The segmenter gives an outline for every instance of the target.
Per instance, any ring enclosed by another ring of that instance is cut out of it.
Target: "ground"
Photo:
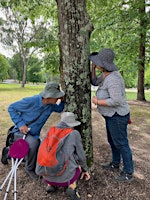
[[[80,195],[82,200],[150,200],[150,154],[149,156],[150,148],[150,117],[149,113],[150,107],[150,103],[140,103],[135,101],[128,104],[131,104],[131,111],[133,111],[133,115],[131,114],[132,123],[128,127],[129,141],[133,154],[134,164],[135,166],[134,181],[130,183],[117,183],[114,178],[116,176],[116,172],[105,171],[101,168],[101,164],[111,159],[111,154],[109,146],[106,139],[105,126],[103,119],[97,111],[97,110],[93,105],[92,114],[92,127],[93,131],[94,153],[94,169],[91,173],[91,177],[90,181],[79,181],[79,189]],[[28,177],[24,171],[24,164],[22,163],[19,167],[17,171],[17,200],[51,200],[49,199],[58,200],[69,200],[63,189],[61,187],[55,194],[47,194],[45,191],[46,185],[41,180],[34,182]],[[6,176],[11,168],[11,163],[7,166],[5,166],[0,163],[0,185],[2,184]],[[48,127],[58,121],[59,117],[57,114],[54,114],[50,121],[45,125],[42,131],[44,135]],[[9,200],[13,200],[13,184],[12,182],[10,191],[7,198]],[[2,141],[0,149],[1,150],[4,144],[6,136],[0,136],[0,140]],[[4,188],[0,195],[0,199],[4,199],[5,189],[7,188]]]

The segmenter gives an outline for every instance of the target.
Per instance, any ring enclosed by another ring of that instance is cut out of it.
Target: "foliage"
[[[8,77],[8,73],[9,67],[10,67],[8,62],[6,58],[1,54],[0,55],[0,79],[3,80],[7,78]]]
[[[123,1],[115,0],[110,1],[100,0],[87,0],[87,9],[90,16],[92,20],[94,26],[94,30],[91,35],[91,44],[90,42],[91,51],[98,51],[105,47],[109,47],[115,50],[116,56],[115,62],[123,76],[125,80],[126,87],[137,87],[138,76],[139,48],[139,34],[142,32],[146,32],[146,37],[145,46],[146,50],[145,61],[145,78],[147,76],[148,70],[148,64],[150,60],[150,16],[150,12],[145,12],[144,15],[139,14],[139,11],[142,6],[143,1],[139,0],[138,1],[132,0]],[[60,59],[59,58],[59,48],[58,50],[59,43],[58,32],[57,9],[55,0],[50,1],[46,0],[41,1],[39,0],[35,1],[29,0],[28,1],[24,0],[19,1],[15,0],[10,0],[6,1],[1,1],[1,6],[4,8],[13,8],[15,12],[19,13],[21,14],[20,19],[27,19],[32,23],[30,24],[35,24],[36,20],[42,17],[42,29],[38,32],[34,38],[34,40],[29,42],[24,40],[25,41],[23,45],[29,48],[34,48],[38,49],[38,54],[43,62],[43,69],[48,76],[49,77],[59,74]],[[140,25],[140,20],[144,18],[145,24],[142,28]],[[146,0],[144,5],[148,6],[148,1]],[[4,20],[0,20],[1,24],[3,24]],[[147,78],[146,78],[145,83],[147,86]],[[47,32],[47,27],[50,27],[48,31]],[[11,32],[10,28],[7,33]],[[35,27],[36,31],[39,27]],[[8,42],[12,42],[11,38]]]
[[[16,79],[20,81],[22,80],[23,68],[23,64],[20,53],[18,53],[14,55],[13,56],[10,60],[9,58],[10,67],[11,65],[9,72],[9,77],[16,80]]]
[[[137,1],[133,0],[123,1],[114,0],[110,1],[98,0],[91,1],[87,1],[88,5],[88,11],[91,18],[93,22],[95,28],[91,36],[91,51],[100,51],[100,49],[108,47],[114,49],[116,56],[115,64],[116,63],[120,71],[123,75],[127,87],[133,87],[137,86],[137,74],[138,68],[139,40],[139,36],[140,32],[147,32],[145,45],[146,49],[146,54],[145,61],[146,67],[149,60],[150,55],[149,53],[150,49],[149,42],[149,34],[148,32],[150,25],[148,22],[150,20],[148,11],[144,16],[139,15],[139,10],[142,5],[140,0]],[[142,27],[140,25],[140,21],[141,17],[144,17],[146,22],[146,26]]]
[[[38,58],[34,57],[32,57],[29,63],[27,73],[27,81],[34,83],[45,82],[44,75],[42,72],[42,66],[41,68],[42,63],[41,62]]]
[[[52,31],[55,23],[50,19],[48,18],[49,16],[48,12],[50,7],[52,12],[51,4],[55,5],[46,1],[41,1],[43,2],[38,1],[34,2],[32,1],[28,2],[23,0],[21,1],[13,1],[9,0],[6,2],[2,0],[1,5],[3,7],[3,11],[5,11],[6,20],[4,19],[1,25],[2,33],[1,42],[6,45],[11,47],[15,53],[20,53],[23,65],[22,78],[23,85],[26,81],[26,72],[29,60],[32,55],[37,51],[38,55],[43,58],[43,61],[48,57],[49,53],[49,49],[52,49],[53,44],[54,45],[58,46],[58,41],[53,31]],[[52,17],[54,15],[54,6],[53,7]],[[45,59],[43,53],[44,51]]]
[[[150,89],[150,68],[150,64],[147,66],[149,66],[146,70],[145,77],[145,86]]]

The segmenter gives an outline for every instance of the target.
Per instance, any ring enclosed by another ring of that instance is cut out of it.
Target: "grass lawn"
[[[137,92],[138,91],[134,90],[130,89],[132,90],[128,89],[126,91],[126,96],[128,101],[131,100],[136,100],[137,96]],[[147,101],[150,101],[150,90],[146,90],[145,93],[145,97]],[[92,91],[92,96],[96,95],[95,94],[95,91]]]
[[[1,115],[0,126],[0,134],[6,134],[7,131],[9,127],[13,124],[7,111],[9,104],[21,99],[24,97],[31,96],[37,94],[38,94],[43,90],[45,85],[26,85],[25,88],[21,88],[20,84],[5,84],[1,83],[0,86],[0,111]],[[127,100],[136,100],[136,91],[127,91]],[[146,91],[145,94],[147,100],[150,101],[150,91]],[[94,92],[92,92],[92,95],[94,95]]]
[[[136,100],[137,96],[137,91],[126,90],[126,94],[127,100]],[[150,90],[146,90],[145,93],[145,97],[147,101],[150,101]]]

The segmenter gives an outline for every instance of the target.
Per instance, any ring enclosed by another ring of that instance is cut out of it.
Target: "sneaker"
[[[72,188],[68,187],[66,190],[66,194],[70,197],[71,200],[80,200],[80,196],[77,190],[77,187],[74,191]]]
[[[115,164],[112,162],[111,162],[107,164],[102,164],[102,168],[108,170],[114,171],[115,170],[119,170],[119,164]]]
[[[134,180],[132,179],[134,179],[132,174],[129,174],[123,171],[122,171],[119,176],[118,175],[115,179],[119,182],[130,182]]]
[[[57,187],[55,186],[48,185],[46,189],[47,194],[48,193],[55,192],[57,189]]]
[[[40,179],[39,178],[39,176],[32,170],[27,170],[25,167],[25,172],[29,175],[31,179],[36,180]]]
[[[7,165],[8,163],[8,157],[9,147],[4,147],[2,151],[2,155],[1,160],[2,164]]]

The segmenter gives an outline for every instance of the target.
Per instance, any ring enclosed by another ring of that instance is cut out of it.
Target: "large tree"
[[[7,2],[5,1],[1,2],[1,6],[4,13],[5,18],[1,22],[0,26],[1,30],[1,42],[8,47],[12,49],[15,54],[19,53],[23,65],[22,82],[22,87],[24,87],[26,82],[26,76],[28,64],[33,54],[38,53],[44,48],[48,42],[46,42],[50,36],[50,28],[51,24],[50,21],[45,21],[44,17],[40,16],[43,10],[42,9],[40,10],[41,6],[39,2],[32,2],[28,5],[28,1],[16,1],[8,0]]]
[[[61,73],[63,80],[61,80],[64,89],[66,94],[66,103],[65,110],[74,112],[78,117],[78,119],[82,122],[79,128],[82,138],[87,158],[88,164],[91,167],[93,163],[92,135],[91,122],[91,94],[90,73],[90,69],[89,64],[88,57],[90,50],[89,48],[90,34],[93,29],[92,24],[86,10],[86,0],[67,0],[63,1],[61,0],[57,0],[58,12],[59,29],[60,45],[60,67]]]
[[[138,68],[138,77],[137,96],[137,100],[143,101],[147,100],[145,98],[144,87],[144,83],[145,69],[145,65],[146,47],[146,43],[147,27],[149,22],[146,16],[146,9],[145,0],[138,0],[139,2],[137,3],[138,7],[137,6],[139,17],[139,54],[138,59],[139,57]]]
[[[6,58],[1,54],[0,55],[0,78],[2,81],[8,77],[8,73],[9,67],[10,67],[8,62]]]

